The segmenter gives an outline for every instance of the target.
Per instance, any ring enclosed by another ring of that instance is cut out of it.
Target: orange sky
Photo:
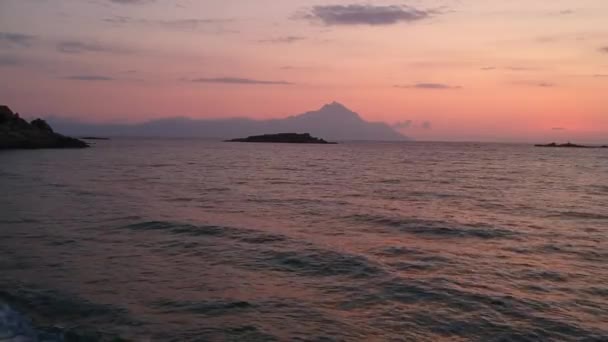
[[[526,140],[542,138],[587,141],[608,140],[608,2],[604,0],[503,1],[471,0],[428,0],[359,2],[354,1],[256,0],[163,1],[157,0],[0,0],[0,101],[27,116],[54,115],[96,122],[132,122],[174,115],[207,118],[242,116],[258,118],[282,117],[319,108],[323,104],[337,99],[368,120],[392,123],[410,120],[414,123],[402,132],[417,139],[450,140]]]

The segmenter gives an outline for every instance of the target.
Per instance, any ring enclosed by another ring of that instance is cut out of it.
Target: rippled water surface
[[[101,141],[91,150],[0,151],[0,300],[33,319],[37,325],[83,328],[115,334],[135,340],[168,341],[528,341],[547,340],[608,341],[608,150],[538,149],[526,145],[415,143],[346,143],[338,145],[288,145],[223,143],[198,140],[125,140]]]

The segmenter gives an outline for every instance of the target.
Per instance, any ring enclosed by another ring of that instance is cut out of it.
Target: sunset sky
[[[59,116],[94,122],[136,122],[163,117],[221,118],[226,117],[277,118],[313,110],[336,99],[368,120],[399,124],[403,133],[418,139],[523,141],[543,139],[608,142],[608,0],[417,0],[411,1],[267,0],[0,0],[0,102],[27,116]]]

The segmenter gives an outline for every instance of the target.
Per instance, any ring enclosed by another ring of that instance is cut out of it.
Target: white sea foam
[[[22,315],[5,304],[0,304],[0,342],[35,342],[39,341],[36,331],[28,318]]]

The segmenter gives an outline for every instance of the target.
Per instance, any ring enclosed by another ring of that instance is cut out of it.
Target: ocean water
[[[139,341],[608,341],[608,150],[540,149],[525,145],[463,143],[347,143],[336,145],[239,144],[197,140],[117,140],[97,142],[95,148],[80,150],[0,151],[0,340],[36,339],[61,340],[64,331],[81,331],[108,341],[112,335]]]

